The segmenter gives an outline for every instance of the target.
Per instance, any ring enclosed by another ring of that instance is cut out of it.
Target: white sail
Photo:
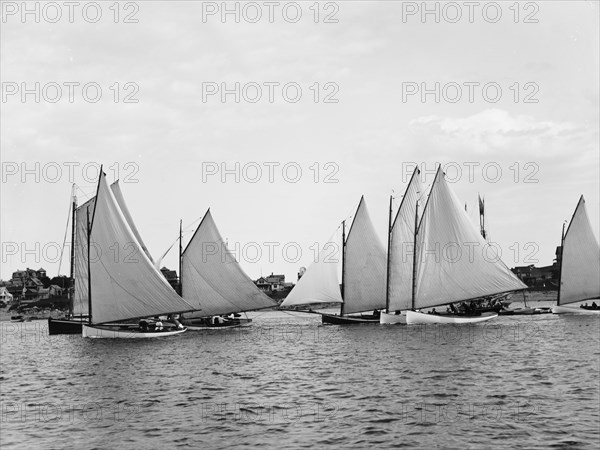
[[[338,275],[338,270],[341,260],[341,244],[334,238],[335,234],[322,246],[318,254],[317,260],[312,263],[282,303],[281,306],[291,306],[308,304],[329,303],[342,303],[341,293]]]
[[[389,311],[412,309],[413,254],[415,225],[416,203],[419,198],[424,196],[424,191],[421,182],[418,168],[416,168],[410,180],[391,228],[389,256],[389,278],[388,283]]]
[[[384,308],[386,301],[386,261],[387,257],[385,249],[376,233],[369,215],[364,198],[361,198],[355,217],[346,240],[346,249],[344,273],[343,312],[346,314]]]
[[[182,255],[182,272],[181,276],[182,290],[182,297],[192,301],[201,302],[202,307],[200,311],[191,315],[186,314],[186,318],[195,317],[204,317],[228,313],[247,311],[276,306],[276,302],[264,294],[244,272],[227,247],[216,226],[209,209]]]
[[[153,260],[139,233],[139,232],[133,221],[133,219],[128,209],[126,204],[121,190],[119,184],[118,180],[111,185],[111,189],[120,208],[126,220],[138,242],[143,250],[151,261]]]
[[[141,247],[122,212],[114,195],[108,185],[105,175],[101,172],[92,223],[90,260],[92,303],[92,322],[96,324],[136,318],[188,311],[200,308],[199,304],[190,304],[177,295],[160,272],[156,270]]]
[[[564,238],[562,253],[560,296],[559,301],[561,305],[600,297],[600,247],[595,237],[588,217],[584,198],[581,196]]]
[[[418,230],[418,269],[415,308],[424,308],[527,288],[501,261],[494,248],[485,241],[479,232],[473,225],[460,203],[446,182],[444,173],[438,169]]]
[[[95,201],[95,196],[78,207],[75,212],[75,242],[71,244],[75,246],[73,270],[74,285],[73,300],[73,315],[78,316],[88,314],[88,277],[87,254],[87,211],[89,211],[91,221],[94,209]],[[118,204],[126,219],[129,226],[150,260],[152,259],[140,236],[126,205],[118,180],[110,185],[112,191]]]
[[[73,298],[73,315],[78,316],[88,314],[88,277],[87,254],[87,213],[89,209],[90,222],[92,219],[95,201],[95,197],[89,200],[77,208],[75,212],[75,237],[73,257],[74,255],[73,270],[74,287]]]

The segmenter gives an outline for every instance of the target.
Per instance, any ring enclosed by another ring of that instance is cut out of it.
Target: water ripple
[[[176,338],[140,341],[85,340],[78,336],[47,336],[42,321],[3,328],[0,371],[2,411],[1,448],[156,448],[165,446],[177,448],[393,448],[597,448],[600,441],[598,380],[600,348],[599,320],[593,317],[526,316],[498,318],[492,326],[436,326],[424,328],[395,326],[323,327],[315,316],[257,312],[253,328],[202,333],[189,332]]]

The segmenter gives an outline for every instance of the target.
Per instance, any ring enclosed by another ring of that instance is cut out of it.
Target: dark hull
[[[82,334],[82,321],[80,320],[58,319],[48,318],[48,323],[49,335],[68,334]]]
[[[344,316],[325,314],[321,314],[323,324],[332,324],[341,325],[360,324],[375,323],[379,324],[380,320],[379,316],[368,315],[354,316]]]
[[[477,313],[492,312],[499,313],[502,309],[503,311],[504,305],[502,304],[499,305],[483,307],[476,307],[474,311]]]

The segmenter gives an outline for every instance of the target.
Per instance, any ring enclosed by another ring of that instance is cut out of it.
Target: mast
[[[390,266],[391,245],[392,233],[392,204],[393,198],[390,194],[389,210],[388,231],[388,238],[387,259],[387,263],[386,286],[386,313],[389,313],[389,306],[390,302],[389,295],[389,283],[391,267]]]
[[[563,222],[561,238],[560,255],[559,270],[558,287],[557,302],[557,306],[561,305],[560,304],[561,283],[562,275],[563,256],[564,252],[564,248],[565,228],[565,222]]]
[[[182,220],[180,220],[179,247],[179,294],[182,295]]]
[[[92,227],[98,202],[98,196],[100,185],[101,180],[103,175],[103,165],[100,165],[99,176],[96,193],[93,212],[92,216],[92,220],[90,222],[90,218],[89,205],[86,210],[87,212],[87,252],[88,286],[88,321],[91,326],[92,322],[92,299],[91,276],[91,268],[90,251],[91,235]]]
[[[88,322],[91,326],[92,320],[92,301],[91,278],[91,273],[90,252],[91,228],[89,206],[86,210],[87,216],[87,260],[88,282]]]
[[[74,289],[74,261],[75,249],[76,227],[75,223],[76,221],[76,215],[77,201],[75,193],[75,184],[73,184],[72,191],[72,213],[71,220],[72,224],[71,241],[70,264],[70,272],[69,301],[69,317],[73,316]]]
[[[341,290],[342,300],[344,300],[345,294],[345,250],[346,244],[345,223],[345,219],[342,223],[342,271]],[[340,305],[340,316],[344,315],[344,301]]]
[[[419,203],[418,199],[416,203],[415,216],[414,241],[413,244],[413,262],[412,285],[412,293],[411,306],[411,310],[414,310],[415,306],[416,288],[416,278],[417,244],[418,222],[418,215]]]

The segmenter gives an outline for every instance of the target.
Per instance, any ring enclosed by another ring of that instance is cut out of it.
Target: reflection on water
[[[254,313],[254,327],[235,330],[214,330],[152,340],[90,340],[75,336],[47,336],[46,322],[2,323],[1,375],[1,448],[157,448],[162,446],[207,448],[256,447],[289,448],[355,447],[482,448],[497,446],[509,448],[556,447],[598,448],[599,399],[598,380],[600,353],[599,318],[552,315],[501,317],[494,321],[470,326],[321,326],[317,315],[276,312]]]

